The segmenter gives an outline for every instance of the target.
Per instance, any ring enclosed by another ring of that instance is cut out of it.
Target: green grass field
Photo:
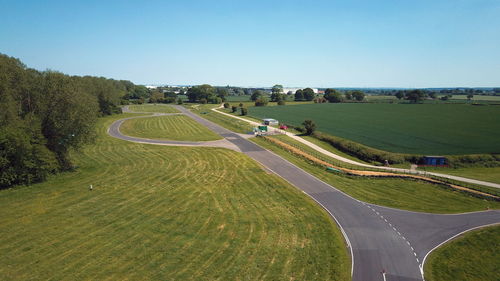
[[[347,176],[334,173],[328,172],[323,168],[312,164],[307,161],[292,154],[260,138],[254,138],[253,141],[262,146],[272,151],[317,177],[344,192],[360,200],[379,205],[414,211],[437,213],[456,213],[485,210],[489,208],[500,209],[500,202],[488,201],[474,197],[458,191],[451,190],[442,186],[414,180],[409,180],[390,178],[370,178]]]
[[[474,95],[472,99],[472,101],[485,101],[500,102],[500,96],[496,96],[478,95]],[[467,100],[467,95],[453,95],[452,99],[461,100]]]
[[[132,111],[137,112],[148,112],[153,113],[151,112],[166,113],[179,113],[180,111],[171,106],[162,104],[144,104],[142,105],[129,105],[129,109]]]
[[[78,170],[54,176],[44,183],[0,191],[0,280],[244,280],[248,279],[271,280],[350,280],[350,262],[348,253],[340,232],[326,212],[305,195],[276,176],[269,174],[243,154],[224,149],[168,147],[131,143],[109,137],[105,130],[113,121],[133,114],[100,118],[98,139],[96,143],[72,155]],[[94,190],[88,191],[89,184],[93,184]]]
[[[457,169],[449,168],[441,168],[427,167],[423,167],[418,170],[422,170],[443,173],[453,175],[461,176],[473,179],[487,181],[500,184],[500,167],[478,167],[456,168]]]
[[[434,251],[429,255],[424,267],[425,273],[425,279],[429,281],[454,281],[458,280],[477,281],[492,281],[499,280],[500,276],[500,226],[493,226],[466,233],[460,237],[445,244]]]
[[[316,104],[292,106],[268,107],[249,107],[249,114],[257,118],[274,118],[282,122],[294,125],[299,125],[306,119],[312,119],[317,125],[317,129],[322,132],[352,140],[376,148],[393,152],[423,154],[440,154],[444,155],[453,154],[500,153],[500,106],[476,106],[460,104],[380,104],[359,103],[355,104]]]
[[[222,137],[214,133],[190,118],[186,116],[178,115],[172,115],[170,116],[162,116],[143,118],[131,119],[127,120],[121,125],[120,130],[123,134],[137,137],[153,139],[173,140],[182,141],[206,141],[222,139]]]
[[[204,118],[222,126],[228,129],[238,133],[247,133],[252,132],[253,126],[248,123],[244,121],[222,115],[222,114],[215,112],[210,109],[214,108],[219,106],[217,105],[205,105],[195,105],[197,106],[189,105],[184,106],[192,111],[192,112],[197,114]]]

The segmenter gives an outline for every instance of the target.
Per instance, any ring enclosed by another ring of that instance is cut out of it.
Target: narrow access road
[[[327,211],[341,228],[347,242],[347,246],[352,255],[352,281],[406,281],[423,280],[423,263],[427,254],[442,243],[461,233],[478,227],[495,224],[500,224],[500,210],[451,215],[444,215],[412,212],[383,207],[362,202],[343,193],[332,186],[322,181],[277,155],[249,141],[243,137],[201,117],[180,106],[175,106],[183,113],[210,129],[238,147],[240,151],[258,162],[266,168],[301,190],[313,199]]]
[[[396,172],[402,172],[410,174],[429,175],[470,183],[480,185],[497,188],[500,188],[500,184],[478,180],[457,176],[440,173],[421,171],[413,171],[409,169],[387,167],[385,166],[376,166],[355,161],[341,156],[333,153],[322,148],[317,145],[306,140],[296,135],[279,129],[273,128],[273,129],[294,139],[304,144],[325,155],[349,164],[356,165],[362,167],[377,169]],[[217,110],[217,108],[211,109],[218,113],[240,120],[247,122],[255,126],[261,125],[262,124],[240,117],[236,116]]]

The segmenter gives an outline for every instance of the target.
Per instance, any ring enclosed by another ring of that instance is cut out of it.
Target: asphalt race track
[[[175,106],[180,111],[221,136],[228,142],[235,146],[236,150],[246,154],[311,197],[320,205],[327,210],[341,228],[346,239],[348,249],[351,253],[353,263],[352,272],[354,281],[378,281],[382,280],[393,281],[404,281],[423,280],[423,263],[427,254],[442,243],[465,231],[482,226],[500,223],[500,210],[450,215],[443,215],[413,212],[383,207],[362,202],[341,192],[334,187],[318,179],[277,155],[249,141],[245,138],[199,116],[180,106]],[[183,142],[174,142],[142,139],[125,136],[120,133],[119,128],[124,119],[113,122],[108,132],[111,136],[129,141],[134,141],[143,143],[160,144],[164,142],[170,145],[210,146],[203,143]],[[226,147],[226,143],[219,147]]]

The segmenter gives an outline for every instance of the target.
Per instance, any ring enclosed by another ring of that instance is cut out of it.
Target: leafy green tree
[[[201,102],[201,104],[203,99],[206,102],[210,101],[208,100],[213,100],[217,97],[216,93],[216,89],[210,85],[206,84],[202,84],[204,85],[194,86],[188,89],[187,94],[188,100],[191,102]]]
[[[286,101],[285,100],[281,100],[279,101],[278,101],[277,105],[281,106],[286,105]]]
[[[352,100],[353,96],[351,91],[347,91],[344,96],[345,96],[345,99],[348,100]]]
[[[275,84],[272,88],[272,93],[281,94],[283,94],[283,86],[278,84],[276,86]]]
[[[268,101],[267,97],[263,96],[259,97],[255,102],[255,106],[267,106],[268,102]]]
[[[300,89],[296,91],[294,96],[294,100],[296,101],[300,101],[304,100],[304,97],[303,90]]]
[[[469,94],[468,93],[467,98],[469,101],[473,99],[474,95],[473,94]]]
[[[237,112],[238,108],[237,106],[232,106],[231,109],[233,113]]]
[[[163,103],[164,101],[164,94],[158,91],[153,91],[149,100],[149,103]]]
[[[311,135],[316,129],[316,124],[311,120],[305,120],[302,124],[304,127],[306,131],[306,135]]]
[[[47,140],[47,146],[51,151],[55,152],[61,168],[64,169],[71,169],[71,164],[68,157],[69,148],[78,148],[94,139],[94,126],[96,122],[98,114],[98,108],[97,101],[89,94],[82,89],[74,87],[70,77],[57,72],[45,72],[42,84],[42,91],[45,98],[40,101],[39,108],[42,132]]]
[[[330,102],[331,103],[339,103],[343,101],[343,97],[341,93],[334,89],[326,89],[325,91],[324,98]]]
[[[285,95],[283,94],[276,93],[272,93],[270,98],[272,102],[278,102],[285,99]]]
[[[395,95],[399,101],[400,100],[403,99],[405,97],[405,93],[402,91],[397,91]]]
[[[416,103],[422,101],[426,96],[425,92],[419,89],[415,89],[410,91],[406,93],[406,99],[412,102],[412,103]]]
[[[242,116],[244,116],[248,114],[248,112],[247,108],[241,107],[240,110]]]
[[[226,102],[226,103],[223,104],[223,107],[227,109],[228,108],[230,107],[230,104]]]
[[[357,101],[361,101],[364,100],[365,97],[365,93],[361,91],[357,90],[356,90],[351,93],[353,98]]]
[[[310,101],[311,101],[315,98],[315,94],[313,90],[310,88],[305,88],[303,91],[303,95],[305,100]]]
[[[216,89],[217,97],[218,97],[222,100],[220,101],[225,101],[227,96],[229,95],[229,91],[225,88],[218,88]]]
[[[251,97],[250,97],[252,101],[256,101],[258,98],[266,96],[264,91],[260,90],[256,90],[252,92]]]

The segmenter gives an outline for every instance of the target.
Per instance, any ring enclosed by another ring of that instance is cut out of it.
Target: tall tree
[[[351,93],[353,98],[357,101],[361,101],[364,100],[365,97],[365,93],[361,91],[357,90],[356,90]]]
[[[326,89],[325,91],[324,98],[330,102],[331,103],[339,103],[343,101],[343,97],[341,93],[334,89]]]
[[[302,89],[298,89],[295,93],[294,98],[295,101],[300,101],[304,100],[304,96],[303,91]]]
[[[315,97],[315,95],[314,91],[310,88],[305,88],[303,91],[304,99],[308,101],[312,101]]]

